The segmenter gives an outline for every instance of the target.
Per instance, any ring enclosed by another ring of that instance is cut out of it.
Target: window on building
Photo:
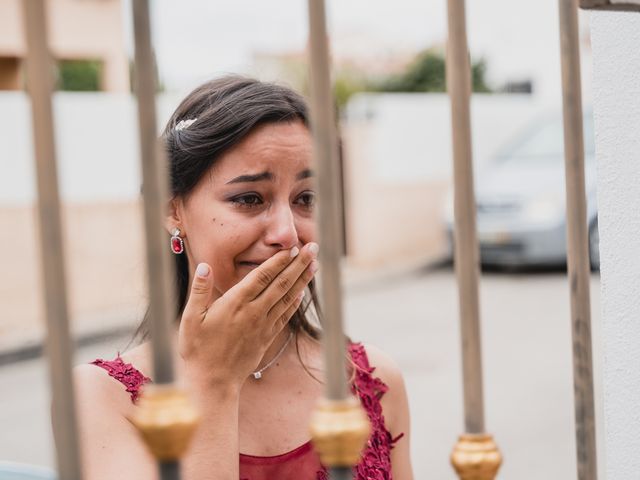
[[[22,80],[20,68],[20,59],[16,57],[6,57],[0,56],[0,90],[20,90],[22,86]]]

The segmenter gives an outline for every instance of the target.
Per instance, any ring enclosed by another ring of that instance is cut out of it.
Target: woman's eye
[[[303,192],[298,198],[297,202],[305,207],[310,208],[314,206],[315,202],[315,193],[313,192]]]
[[[251,193],[252,194],[247,194],[235,197],[230,200],[238,206],[251,207],[261,204],[262,200],[259,195]]]

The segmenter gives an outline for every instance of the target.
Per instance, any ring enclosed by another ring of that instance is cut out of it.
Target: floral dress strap
[[[391,450],[399,439],[403,437],[404,432],[394,438],[386,427],[380,399],[388,390],[388,386],[379,378],[374,376],[375,367],[371,366],[364,346],[360,343],[350,343],[348,349],[355,368],[351,389],[352,393],[358,396],[367,414],[372,426],[372,432],[363,452],[360,461],[354,471],[356,480],[392,480],[391,463]]]
[[[90,363],[106,370],[110,376],[122,383],[126,387],[126,391],[130,393],[132,402],[135,404],[140,394],[141,388],[145,383],[152,381],[138,370],[130,364],[124,362],[118,353],[117,357],[113,360],[96,359]]]

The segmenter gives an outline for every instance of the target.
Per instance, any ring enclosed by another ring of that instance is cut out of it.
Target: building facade
[[[126,54],[121,0],[47,0],[49,42],[55,62],[76,61],[88,61],[99,67],[98,89],[103,91],[120,92],[130,91],[128,59]],[[26,54],[26,42],[24,30],[21,0],[1,0],[0,5],[0,90],[20,90],[24,88],[24,61]]]

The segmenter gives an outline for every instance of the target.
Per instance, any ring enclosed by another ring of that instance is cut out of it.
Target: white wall
[[[603,399],[605,423],[605,451],[600,460],[606,462],[606,480],[626,480],[639,478],[640,466],[640,49],[640,13],[597,12],[592,14],[593,80],[594,113],[598,170],[598,197],[601,259],[602,317],[601,329],[603,354]]]
[[[138,198],[140,183],[137,114],[134,100],[129,94],[59,92],[54,95],[55,128],[62,196],[68,201],[125,200]],[[440,94],[364,94],[356,97],[349,107],[348,124],[366,125],[368,142],[363,152],[375,180],[383,183],[400,184],[449,179],[451,170],[451,141],[449,103],[447,96]],[[23,92],[0,92],[0,189],[0,204],[30,204],[35,198],[30,108],[28,98]],[[552,108],[541,103],[537,97],[522,95],[474,95],[472,104],[474,157],[480,164],[506,139],[539,112]],[[181,98],[177,95],[161,95],[158,101],[158,122],[160,129]]]
[[[369,161],[372,176],[378,181],[390,183],[414,183],[429,180],[449,180],[452,172],[452,151],[450,101],[446,94],[403,93],[397,94],[366,94],[357,94],[349,103],[347,112],[348,124],[365,123],[368,129],[368,141],[364,151]],[[537,115],[555,108],[559,113],[561,104],[554,105],[541,101],[539,97],[528,95],[509,95],[473,94],[471,102],[473,153],[475,163],[480,167],[506,141]]]
[[[355,264],[362,266],[394,266],[401,264],[431,263],[446,256],[445,216],[447,191],[451,181],[452,151],[450,105],[448,97],[443,94],[377,94],[369,93],[355,96],[348,105],[346,122],[342,129],[345,146],[345,173],[348,258]],[[548,105],[535,96],[523,95],[479,95],[472,96],[472,132],[475,164],[479,173],[484,162],[491,157],[500,146],[535,117],[551,108],[559,112],[559,105]]]
[[[56,93],[53,100],[58,168],[61,196],[71,202],[132,200],[139,196],[141,177],[139,164],[138,127],[136,104],[130,94],[103,93]],[[35,202],[35,184],[32,136],[31,112],[28,96],[23,92],[0,92],[0,197],[0,205],[23,205]],[[158,122],[161,129],[180,99],[172,95],[162,95],[158,101]]]

